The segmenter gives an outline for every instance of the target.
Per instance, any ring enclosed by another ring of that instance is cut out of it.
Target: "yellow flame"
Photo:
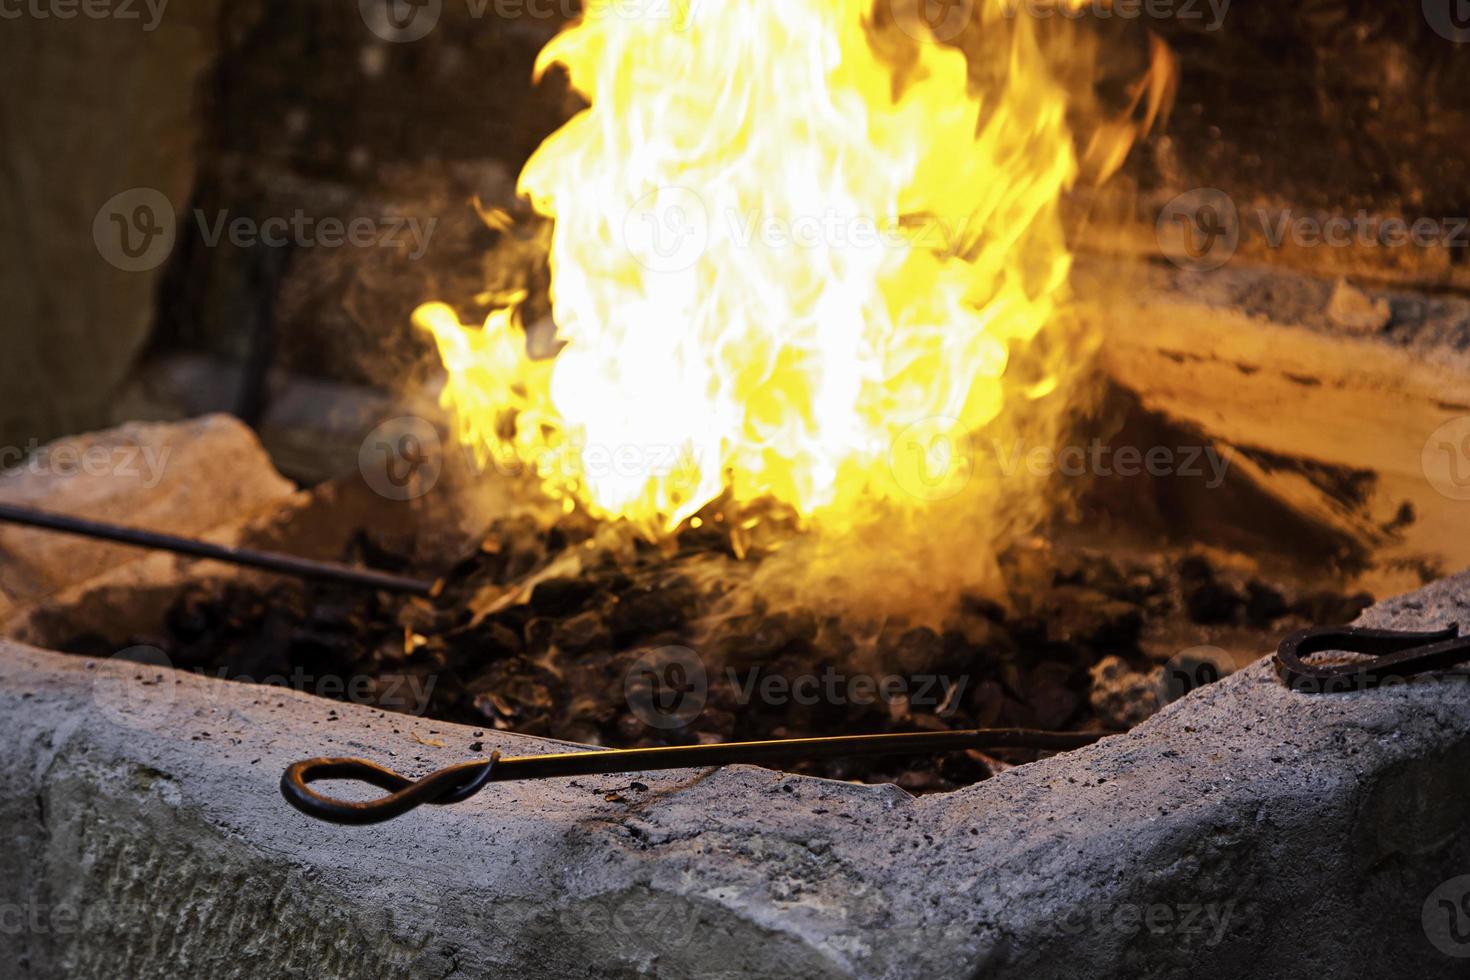
[[[1003,63],[984,66],[999,84],[975,84],[966,55],[913,29],[919,21],[874,23],[873,0],[705,0],[672,16],[655,14],[667,5],[613,5],[555,37],[539,57],[538,73],[560,64],[589,106],[546,141],[525,167],[518,190],[555,223],[550,244],[553,315],[563,348],[553,360],[529,360],[516,298],[477,328],[465,327],[446,305],[428,304],[415,317],[437,340],[449,376],[443,400],[455,409],[463,438],[484,453],[531,465],[548,493],[652,530],[671,529],[724,491],[738,504],[769,497],[822,524],[849,528],[875,501],[914,507],[954,470],[952,433],[973,433],[1057,387],[1051,368],[1016,369],[1063,299],[1070,264],[1058,203],[1078,174],[1064,91],[1049,69],[1033,23],[1010,10],[1015,0],[977,0],[980,29],[1005,40]]]

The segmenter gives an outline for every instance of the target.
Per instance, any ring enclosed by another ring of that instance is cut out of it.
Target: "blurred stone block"
[[[10,94],[0,106],[0,170],[6,174],[0,190],[0,295],[6,299],[0,321],[7,349],[0,361],[0,444],[15,445],[29,438],[46,439],[108,423],[110,402],[144,344],[153,324],[158,283],[176,238],[176,216],[190,196],[201,129],[197,109],[202,83],[217,47],[216,0],[183,5],[105,5],[103,17],[92,4],[65,17],[59,8],[28,4],[0,30],[0,90]]]
[[[116,429],[63,439],[33,450],[24,460],[0,458],[9,468],[0,471],[0,502],[193,537],[287,499],[296,489],[277,472],[251,430],[230,416],[213,415],[177,424],[128,424]],[[0,608],[44,596],[139,558],[145,552],[77,537],[0,525]]]

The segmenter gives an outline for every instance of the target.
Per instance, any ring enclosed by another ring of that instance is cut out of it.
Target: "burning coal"
[[[435,336],[449,376],[443,398],[455,411],[462,437],[485,457],[530,466],[547,494],[605,518],[624,518],[652,536],[673,530],[718,498],[735,513],[757,501],[774,502],[826,536],[921,523],[928,544],[904,552],[930,575],[963,564],[965,580],[984,579],[994,542],[1043,516],[1040,481],[1004,475],[968,450],[972,436],[1054,441],[1096,338],[1064,312],[1071,259],[1059,210],[1063,196],[1084,171],[1100,177],[1116,169],[1136,133],[1133,123],[1097,124],[1080,160],[1068,115],[1078,110],[1056,66],[1094,63],[1082,39],[1059,42],[1000,0],[984,0],[975,11],[983,56],[939,43],[920,22],[883,16],[870,0],[784,0],[692,5],[681,16],[590,16],[553,40],[539,57],[538,72],[561,65],[589,106],[548,139],[524,168],[518,190],[555,224],[550,240],[551,298],[561,351],[551,360],[528,357],[520,294],[471,327],[441,303],[422,306],[415,319]]]

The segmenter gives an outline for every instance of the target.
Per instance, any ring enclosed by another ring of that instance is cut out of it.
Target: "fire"
[[[524,168],[518,190],[555,223],[550,242],[553,316],[563,348],[552,360],[528,358],[518,296],[507,297],[482,326],[466,326],[442,303],[422,306],[415,320],[435,336],[448,374],[443,400],[454,408],[463,439],[491,459],[527,464],[552,496],[656,532],[674,528],[723,493],[736,505],[771,498],[817,526],[850,531],[884,507],[908,512],[977,481],[964,442],[978,432],[1030,429],[1029,415],[1059,415],[1067,399],[1057,349],[1078,339],[1059,334],[1046,356],[1035,352],[1064,300],[1071,260],[1059,211],[1062,196],[1079,175],[1066,91],[1049,66],[1036,26],[1008,0],[978,0],[978,28],[1006,41],[978,83],[965,53],[876,14],[871,0],[708,0],[670,16],[664,4],[608,5],[556,37],[539,57],[538,74],[560,64],[589,106],[544,143]]]

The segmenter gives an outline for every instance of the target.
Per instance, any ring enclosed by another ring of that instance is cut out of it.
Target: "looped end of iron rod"
[[[463,763],[441,769],[416,781],[364,759],[318,758],[294,763],[283,774],[280,786],[282,794],[288,803],[306,815],[328,822],[349,825],[364,825],[388,821],[424,804],[444,805],[462,802],[476,794],[489,782],[501,754],[496,750],[486,760]],[[312,789],[309,784],[324,780],[355,780],[389,791],[389,795],[366,801],[350,801],[327,796]]]
[[[1312,693],[1356,692],[1386,678],[1400,679],[1428,671],[1453,667],[1470,659],[1470,637],[1461,637],[1458,623],[1442,629],[1424,632],[1402,631],[1343,626],[1309,628],[1292,633],[1281,642],[1274,660],[1278,676],[1290,689]],[[1370,656],[1371,660],[1331,665],[1310,665],[1303,659],[1314,653],[1339,651]]]

